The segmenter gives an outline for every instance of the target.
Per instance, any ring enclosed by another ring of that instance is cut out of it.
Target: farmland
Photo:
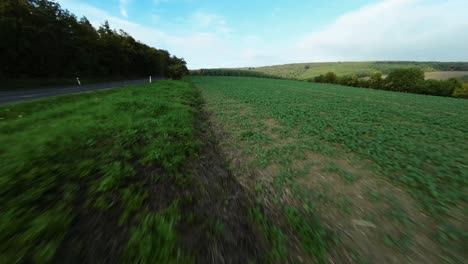
[[[223,144],[228,158],[234,164],[240,180],[256,192],[258,203],[271,209],[273,223],[296,239],[300,248],[320,262],[329,257],[343,261],[376,263],[408,261],[422,263],[461,262],[466,257],[463,245],[467,243],[466,225],[468,138],[468,102],[464,100],[407,94],[304,82],[234,77],[193,77],[194,84],[201,89],[208,111],[226,136]],[[286,247],[283,236],[265,229],[265,237],[278,241],[274,250],[276,260],[281,263]]]
[[[0,186],[2,210],[0,225],[0,258],[8,263],[26,262],[135,263],[390,263],[400,262],[431,263],[461,263],[466,257],[466,228],[468,137],[468,100],[436,97],[295,81],[242,77],[213,77],[198,76],[180,81],[166,81],[0,106],[0,157],[2,161]]]
[[[466,71],[466,63],[422,62],[325,62],[321,63],[303,63],[279,65],[250,68],[250,71],[257,71],[266,74],[292,79],[307,80],[328,72],[333,72],[338,75],[356,75],[360,77],[368,76],[375,71],[379,71],[387,75],[391,70],[403,68],[411,68],[415,67],[421,69],[425,72],[444,71]],[[458,75],[450,77],[460,77]],[[249,68],[241,68],[247,70]]]
[[[434,72],[426,72],[425,74],[425,78],[428,79],[435,79],[439,80],[453,78],[460,78],[465,81],[467,80],[468,76],[468,71],[436,71]]]

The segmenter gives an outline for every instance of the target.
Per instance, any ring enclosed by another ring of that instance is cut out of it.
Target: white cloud
[[[196,11],[188,20],[189,24],[191,24],[203,29],[207,29],[210,28],[215,30],[221,33],[228,33],[232,31],[230,27],[228,27],[225,18],[222,16],[217,14],[207,13],[200,11]]]
[[[260,35],[244,34],[231,28],[226,18],[218,14],[196,11],[192,15],[182,18],[174,17],[168,30],[154,28],[148,25],[142,25],[77,0],[58,0],[63,6],[79,16],[84,15],[97,27],[107,19],[113,28],[123,29],[135,38],[151,46],[167,50],[176,56],[185,58],[190,68],[256,66],[297,62],[330,61],[395,60],[423,60],[468,61],[468,18],[468,0],[385,0],[342,15],[319,31],[305,34],[301,37],[288,36],[286,32],[278,32],[276,39],[265,39]],[[154,16],[153,21],[158,21],[160,17]],[[314,23],[312,17],[310,23]]]
[[[127,32],[136,39],[148,45],[161,49],[165,49],[176,56],[185,58],[190,68],[213,67],[219,67],[228,65],[233,66],[230,62],[235,60],[231,57],[233,48],[225,35],[214,32],[193,31],[174,33],[170,33],[147,26],[144,26],[119,17],[114,16],[106,11],[85,3],[74,0],[58,0],[62,7],[70,10],[78,16],[85,15],[94,26],[99,27],[106,19],[112,28],[121,29]],[[208,22],[218,25],[222,24],[218,18]]]
[[[125,17],[128,17],[127,7],[131,0],[119,0],[119,2],[120,14]]]
[[[369,5],[357,10],[340,16],[332,23],[320,31],[306,35],[296,45],[293,59],[301,61],[370,60],[452,60],[457,61],[468,60],[468,21],[467,17],[468,11],[468,1],[462,0],[441,1],[425,0],[386,0],[375,4]]]

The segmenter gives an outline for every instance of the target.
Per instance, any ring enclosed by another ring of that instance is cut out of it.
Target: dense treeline
[[[169,54],[166,50],[155,49],[137,41],[126,32],[113,30],[107,22],[106,22],[96,30],[85,17],[79,19],[56,3],[48,0],[1,0],[0,5],[0,57],[2,61],[0,65],[0,79],[12,79],[71,78],[77,76],[90,78],[119,77],[139,77],[153,75],[177,78],[187,72],[185,61]]]
[[[468,97],[468,84],[463,85],[457,78],[451,78],[447,80],[424,80],[424,72],[418,68],[409,68],[407,69],[396,69],[390,72],[386,78],[383,78],[382,73],[378,72],[373,73],[367,78],[359,78],[354,75],[337,76],[335,73],[331,72],[315,77],[312,81],[322,83],[340,84],[340,85],[393,91],[442,96],[450,96],[466,98]]]
[[[197,70],[194,70],[190,71],[190,74],[196,76],[230,76],[251,77],[267,78],[276,79],[286,79],[284,78],[279,76],[271,75],[255,71],[242,70],[232,69],[201,69]]]
[[[376,61],[375,63],[377,68],[381,65],[402,64],[411,64],[419,68],[424,67],[429,68],[433,70],[440,71],[468,71],[468,62],[438,62],[436,61],[432,62],[428,62],[406,61]]]

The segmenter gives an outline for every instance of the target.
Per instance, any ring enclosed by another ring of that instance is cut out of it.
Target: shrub
[[[334,84],[338,83],[338,79],[337,75],[333,72],[327,72],[323,77],[322,82],[325,83],[330,83]]]
[[[323,78],[324,80],[324,76],[322,73],[321,75],[314,77],[314,81],[320,83],[322,83]]]
[[[342,85],[356,87],[360,86],[359,85],[359,79],[354,75],[345,75],[338,78],[338,83]]]
[[[422,82],[415,86],[413,90],[414,92],[423,94],[443,96],[451,96],[457,88],[461,88],[462,84],[456,79],[452,78],[448,80],[426,80]]]
[[[382,73],[380,72],[375,72],[370,75],[370,78],[368,82],[369,86],[369,88],[376,89],[383,89],[384,87],[384,81],[382,77]]]
[[[169,77],[174,80],[179,80],[185,75],[187,71],[186,69],[183,65],[179,64],[177,64],[169,66]]]
[[[386,85],[389,89],[394,91],[413,92],[417,89],[420,83],[424,81],[424,73],[421,69],[417,68],[409,68],[407,69],[396,69],[390,72],[390,73],[386,79]]]
[[[468,99],[468,83],[464,83],[461,87],[458,87],[454,90],[453,95],[455,97],[461,98],[465,98]]]
[[[370,82],[368,80],[364,79],[359,79],[358,87],[366,88],[370,88]]]

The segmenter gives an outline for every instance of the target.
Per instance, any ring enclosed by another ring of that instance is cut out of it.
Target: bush
[[[370,78],[368,82],[369,88],[376,89],[383,89],[384,87],[384,81],[382,77],[382,73],[380,72],[375,72],[370,75]]]
[[[369,76],[368,80],[363,78],[359,79],[356,75],[346,75],[338,77],[335,73],[331,72],[317,76],[313,79],[308,81],[312,82],[338,84],[346,86],[368,88],[383,90],[388,90],[440,96],[453,96],[465,98],[467,93],[466,87],[468,84],[465,84],[462,88],[462,83],[457,78],[451,78],[447,80],[424,80],[424,72],[418,68],[412,68],[408,69],[397,69],[392,71],[386,79],[383,79],[381,72],[374,72]]]
[[[345,75],[338,78],[338,83],[341,85],[356,87],[360,86],[359,85],[359,79],[354,75]]]
[[[337,75],[333,72],[327,72],[323,77],[322,82],[326,83],[330,83],[334,84],[338,83],[338,79]]]
[[[339,83],[338,78],[336,74],[332,72],[328,72],[324,75],[322,74],[320,75],[315,77],[314,80],[315,82],[322,83],[326,83],[337,84]]]
[[[183,76],[187,74],[187,69],[184,65],[180,64],[177,64],[169,66],[169,77],[174,80],[180,80]]]
[[[321,83],[322,83],[322,81],[324,77],[324,76],[322,73],[321,75],[314,77],[314,82]]]
[[[364,79],[359,79],[358,87],[367,88],[371,88],[370,86],[370,82],[368,80]]]
[[[424,73],[421,69],[417,68],[410,68],[406,69],[396,69],[390,72],[390,73],[386,79],[386,86],[389,90],[407,92],[416,92],[415,89],[417,89],[420,83],[424,81]]]
[[[468,99],[468,83],[464,83],[461,87],[458,87],[454,90],[453,95],[455,97],[461,98],[465,98]]]
[[[462,84],[456,79],[452,78],[448,80],[426,80],[422,82],[421,82],[416,86],[415,87],[414,92],[422,94],[434,95],[443,96],[451,96],[454,92],[457,89],[462,87]]]

